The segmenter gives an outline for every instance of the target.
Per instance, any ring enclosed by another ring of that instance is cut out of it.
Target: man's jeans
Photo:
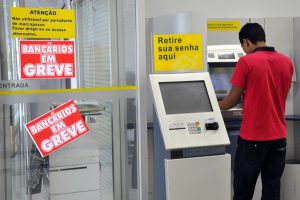
[[[260,142],[254,141],[246,141],[239,137],[235,160],[234,175],[234,196],[233,200],[251,200],[254,192],[257,178],[261,172],[262,186],[262,196],[261,200],[280,200],[280,179],[282,175],[285,165],[286,147],[286,139],[281,139],[277,140]]]

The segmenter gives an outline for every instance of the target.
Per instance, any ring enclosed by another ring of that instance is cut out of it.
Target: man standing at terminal
[[[260,172],[262,181],[262,200],[280,200],[280,180],[285,166],[286,144],[286,134],[285,111],[286,99],[291,85],[293,70],[293,64],[289,58],[275,51],[273,47],[266,46],[265,32],[261,26],[257,23],[248,23],[241,28],[239,35],[239,40],[244,51],[247,55],[240,58],[237,64],[231,79],[232,88],[228,95],[223,98],[219,103],[220,109],[225,110],[232,108],[238,103],[243,95],[243,111],[242,122],[235,159],[234,174],[234,200],[251,200],[254,192],[257,179]]]

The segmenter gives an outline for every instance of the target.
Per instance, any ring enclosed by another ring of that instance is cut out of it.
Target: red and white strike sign
[[[82,135],[88,132],[89,130],[78,109],[76,105],[73,100],[71,100],[50,111],[41,116],[26,124],[26,128],[36,145],[39,151],[43,157],[48,155],[52,152],[63,146],[68,143]]]
[[[46,41],[36,40],[38,41],[30,40],[20,40],[20,52],[21,74],[21,79],[33,79],[56,78],[71,78],[75,77],[75,76],[74,41],[53,41],[55,40]]]

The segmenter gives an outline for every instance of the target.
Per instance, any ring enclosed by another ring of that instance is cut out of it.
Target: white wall
[[[300,17],[294,19],[294,40],[295,44],[294,45],[294,56],[295,66],[296,82],[297,80],[294,90],[294,112],[296,115],[300,115],[300,102],[299,104],[300,98],[300,36],[299,38],[300,30]]]
[[[243,18],[247,17],[251,18],[272,17],[291,17],[300,16],[299,10],[300,6],[300,0],[247,0],[226,0],[228,1],[220,0],[145,0],[145,14],[146,18],[148,18],[181,12],[186,11],[199,11],[203,15],[209,18],[223,17],[234,18]]]

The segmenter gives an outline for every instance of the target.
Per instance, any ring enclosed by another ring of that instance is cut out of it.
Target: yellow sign
[[[11,7],[10,11],[11,17],[11,37],[16,38],[75,38],[75,11],[73,10],[54,9],[36,8],[23,8]]]
[[[200,70],[203,68],[202,45],[202,34],[162,34],[160,35],[154,35],[153,41],[154,45],[154,71],[175,71],[180,70],[184,71],[189,70]]]
[[[210,31],[239,31],[240,29],[240,21],[208,21],[207,24],[207,30]]]

